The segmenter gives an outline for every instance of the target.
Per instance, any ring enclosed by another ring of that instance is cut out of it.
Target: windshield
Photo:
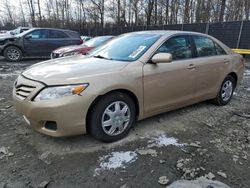
[[[21,37],[25,35],[31,31],[33,30],[29,29],[27,30],[26,30],[18,34],[16,34],[17,37]]]
[[[110,41],[106,44],[101,46],[90,52],[89,56],[100,57],[107,59],[117,60],[124,61],[134,61],[141,57],[161,36],[162,35],[157,34],[151,34],[135,33],[131,33],[129,34],[121,35],[121,36],[114,39]]]
[[[83,46],[92,47],[96,47],[102,44],[107,41],[107,40],[111,38],[112,37],[96,37],[94,38],[89,40],[83,44]]]

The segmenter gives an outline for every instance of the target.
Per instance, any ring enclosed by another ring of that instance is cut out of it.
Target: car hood
[[[81,54],[77,56],[67,57],[63,58],[55,59],[36,64],[32,66],[23,72],[22,75],[29,79],[30,79],[42,82],[48,85],[66,84],[84,82],[86,78],[103,74],[108,74],[114,72],[119,71],[125,67],[129,62],[119,61],[107,60],[98,58],[82,56]]]
[[[89,50],[89,48],[92,49],[92,47],[87,47],[83,45],[70,45],[72,46],[67,46],[59,48],[53,51],[53,53],[60,54],[69,53],[67,52],[82,51]]]
[[[0,34],[0,41],[3,40],[8,39],[17,38],[15,36],[8,34]]]

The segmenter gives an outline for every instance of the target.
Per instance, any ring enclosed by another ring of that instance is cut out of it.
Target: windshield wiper
[[[92,57],[103,59],[112,60],[112,58],[108,58],[101,55],[95,55]]]

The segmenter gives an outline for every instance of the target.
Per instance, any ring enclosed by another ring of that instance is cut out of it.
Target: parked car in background
[[[81,38],[83,41],[84,42],[88,41],[89,40],[93,38],[89,36],[81,36]]]
[[[213,37],[201,33],[178,31],[144,31],[124,34],[115,38],[90,52],[88,56],[78,56],[61,58],[34,65],[22,73],[15,82],[13,92],[14,104],[16,108],[24,117],[27,123],[36,130],[42,133],[53,136],[67,136],[86,133],[91,133],[95,138],[109,142],[119,140],[126,135],[137,119],[143,119],[151,116],[206,100],[211,100],[217,105],[226,105],[232,98],[234,89],[239,85],[242,79],[244,70],[244,60],[241,55],[235,53],[225,45]]]
[[[99,36],[101,37],[96,37],[89,40],[90,41],[85,42],[81,45],[68,46],[59,48],[55,50],[51,53],[51,59],[68,56],[76,55],[80,54],[85,55],[91,50],[94,48],[99,46],[103,44],[109,40],[113,38],[113,36]]]
[[[33,57],[48,58],[53,50],[61,46],[76,45],[82,44],[82,40],[77,32],[69,30],[58,29],[48,28],[32,28],[20,34],[4,36],[2,38],[0,35],[0,55],[5,57],[8,61],[20,61],[24,57]]]

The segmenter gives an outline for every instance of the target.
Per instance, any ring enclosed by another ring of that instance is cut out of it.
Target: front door
[[[161,63],[155,64],[149,63],[145,64],[143,69],[144,77],[144,114],[152,114],[163,111],[168,108],[174,105],[184,105],[192,100],[194,96],[195,90],[195,67],[193,64],[193,55],[192,50],[188,36],[176,36],[165,41],[162,45],[155,53],[168,53],[172,54],[173,61],[169,63]]]
[[[46,56],[48,55],[49,47],[47,42],[48,40],[48,31],[45,29],[40,29],[31,32],[24,36],[23,40],[24,46],[24,50],[27,55],[28,53],[28,56]]]

